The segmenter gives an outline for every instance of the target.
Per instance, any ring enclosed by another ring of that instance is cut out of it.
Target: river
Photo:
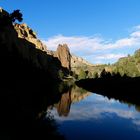
[[[108,98],[98,94],[93,93],[83,92],[81,93],[82,97],[80,97],[80,93],[76,92],[75,92],[73,96],[73,91],[66,93],[62,97],[60,102],[49,109],[49,111],[54,118],[58,126],[58,130],[66,139],[71,140],[105,140],[103,139],[112,140],[125,140],[123,139],[132,140],[139,140],[140,138],[140,116],[139,107],[131,104],[132,103],[122,103],[117,100],[113,99],[108,99]],[[77,96],[76,98],[76,94],[78,94]]]

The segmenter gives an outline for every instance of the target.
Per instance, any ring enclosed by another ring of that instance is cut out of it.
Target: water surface
[[[52,108],[51,113],[54,117],[55,120],[58,125],[58,131],[65,136],[66,139],[71,140],[76,140],[74,139],[83,140],[87,139],[90,140],[102,140],[107,139],[112,140],[125,139],[130,140],[134,139],[135,140],[139,140],[140,138],[140,114],[138,110],[138,105],[137,108],[133,105],[126,103],[121,103],[117,100],[111,99],[110,100],[106,97],[93,93],[89,93],[87,92],[83,93],[71,91],[72,92],[64,93],[62,97],[60,102]],[[83,97],[80,97],[80,93],[81,95]]]

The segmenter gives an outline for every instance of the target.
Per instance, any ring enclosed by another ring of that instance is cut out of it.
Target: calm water
[[[140,140],[140,113],[133,105],[121,103],[118,101],[113,99],[109,100],[108,98],[92,93],[87,93],[89,92],[82,93],[72,91],[62,95],[61,101],[58,104],[54,105],[50,111],[56,121],[58,125],[58,131],[66,137],[66,139],[71,140],[94,140],[102,140],[106,139],[113,140],[123,139],[130,140]]]

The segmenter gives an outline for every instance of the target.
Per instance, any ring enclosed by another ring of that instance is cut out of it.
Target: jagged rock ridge
[[[95,66],[84,59],[80,57],[78,57],[74,55],[72,55],[71,60],[71,67],[75,68],[76,67],[89,66]]]
[[[15,24],[14,27],[18,34],[18,37],[21,38],[25,39],[30,42],[36,45],[34,46],[38,49],[43,50],[41,51],[46,51],[47,50],[47,46],[42,43],[39,39],[37,39],[36,33],[30,28],[26,25],[28,24],[22,23],[24,24]]]
[[[47,53],[47,54],[59,59],[61,63],[62,67],[67,68],[70,72],[71,68],[71,55],[68,47],[67,44],[62,44],[64,45],[59,44],[57,49],[58,50],[54,51],[47,50],[47,46],[42,43],[39,39],[37,39],[36,33],[24,23],[25,24],[15,24],[14,27],[16,30],[18,34],[18,37],[26,40],[34,44],[35,44],[35,48],[39,49]]]

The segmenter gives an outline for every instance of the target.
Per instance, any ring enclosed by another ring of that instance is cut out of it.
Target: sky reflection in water
[[[79,102],[72,104],[71,107],[69,115],[66,117],[59,117],[58,113],[57,112],[55,108],[51,111],[54,116],[55,119],[59,125],[59,131],[66,136],[67,139],[82,139],[80,140],[89,139],[99,139],[97,140],[104,139],[129,139],[133,139],[137,140],[140,139],[140,112],[136,111],[135,107],[134,106],[130,106],[126,104],[120,102],[113,99],[109,100],[108,98],[95,94],[92,93],[91,95],[87,97],[83,100]]]

